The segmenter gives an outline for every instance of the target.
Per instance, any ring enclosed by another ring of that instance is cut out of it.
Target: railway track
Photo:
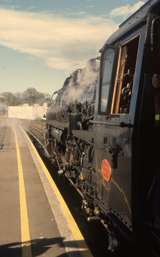
[[[45,121],[41,120],[28,121],[24,120],[20,122],[22,123],[21,124],[28,133],[42,146],[46,145],[45,144],[45,140],[44,136],[45,130]]]

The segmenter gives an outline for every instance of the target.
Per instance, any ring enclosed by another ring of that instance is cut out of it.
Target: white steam
[[[59,101],[59,107],[63,107],[67,105],[76,101],[82,103],[86,101],[91,102],[93,99],[96,85],[98,77],[99,67],[99,62],[95,59],[93,59],[88,62],[86,67],[82,69],[77,70],[71,74],[71,76],[68,80],[67,86],[65,85],[62,90],[59,96],[58,95]]]

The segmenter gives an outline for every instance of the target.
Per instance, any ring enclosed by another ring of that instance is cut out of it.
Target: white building
[[[38,119],[42,119],[45,114],[46,116],[47,110],[48,108],[46,103],[42,104],[44,105],[40,105],[36,104],[32,106],[30,106],[27,104],[26,104],[19,106],[8,106],[8,117],[11,118],[26,119],[33,120]]]

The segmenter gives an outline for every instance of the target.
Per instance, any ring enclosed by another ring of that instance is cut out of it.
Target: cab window
[[[134,77],[136,65],[137,55],[138,49],[139,37],[137,37],[132,40],[126,44],[121,47],[119,51],[119,55],[118,62],[117,71],[114,88],[111,113],[116,114],[125,114],[129,113],[131,99]]]
[[[114,63],[115,51],[113,48],[109,48],[104,52],[103,56],[101,76],[102,76],[101,78],[100,95],[100,111],[101,113],[105,113],[106,112],[108,100],[109,90],[111,82],[113,66]]]

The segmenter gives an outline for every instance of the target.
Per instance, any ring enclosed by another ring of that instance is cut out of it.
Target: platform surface
[[[0,257],[6,257],[10,256],[15,257],[21,257],[44,256],[48,257],[87,256],[92,256],[77,226],[49,174],[44,164],[23,129],[17,121],[0,118],[0,204]]]

